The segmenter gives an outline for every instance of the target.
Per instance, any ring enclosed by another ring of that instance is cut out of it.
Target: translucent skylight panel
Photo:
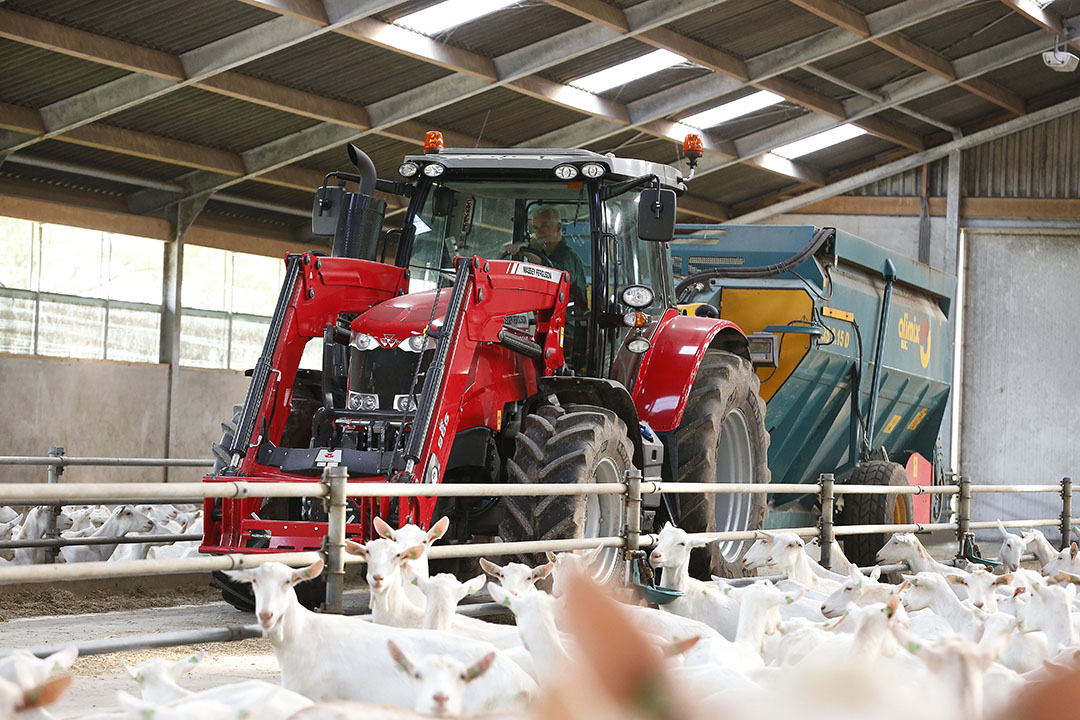
[[[492,13],[517,3],[520,0],[446,0],[440,3],[399,18],[394,21],[395,24],[425,35],[432,35]]]
[[[865,130],[850,124],[845,124],[838,127],[786,145],[773,149],[772,153],[791,160],[843,142],[865,134]]]
[[[688,61],[683,57],[666,50],[657,50],[644,55],[569,82],[570,85],[589,92],[598,93],[636,80]]]
[[[716,126],[733,119],[746,115],[782,102],[784,98],[768,91],[761,91],[689,116],[682,119],[681,123],[700,129],[704,129]]]

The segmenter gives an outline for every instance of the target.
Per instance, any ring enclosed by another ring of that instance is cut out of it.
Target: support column
[[[959,249],[961,183],[962,165],[962,151],[954,150],[949,153],[947,171],[945,247],[952,250],[955,255]],[[959,258],[957,258],[957,267],[959,267]]]
[[[169,366],[166,400],[166,427],[164,457],[171,457],[179,421],[177,417],[177,398],[179,391],[179,376],[182,278],[183,270],[184,236],[209,199],[209,194],[179,202],[168,211],[172,225],[172,238],[164,247],[162,313],[160,329],[159,362]],[[165,468],[166,483],[170,477],[170,468]]]

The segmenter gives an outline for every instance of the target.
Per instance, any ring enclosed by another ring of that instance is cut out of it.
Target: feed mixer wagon
[[[821,473],[834,473],[837,482],[885,485],[930,484],[944,480],[938,438],[950,391],[952,336],[950,327],[956,279],[841,230],[808,226],[681,225],[671,247],[678,300],[689,314],[717,315],[738,325],[749,335],[751,354],[767,406],[766,425],[771,437],[768,460],[773,483],[817,483]],[[842,496],[837,524],[927,523],[938,509],[929,496],[875,494]],[[772,494],[769,526],[807,525],[817,495]],[[881,535],[848,536],[844,547],[851,561],[869,565],[885,539]]]

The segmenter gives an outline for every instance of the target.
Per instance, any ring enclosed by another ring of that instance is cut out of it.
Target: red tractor
[[[333,236],[330,256],[312,252],[287,255],[285,280],[247,396],[214,448],[218,464],[205,481],[318,481],[326,463],[346,466],[352,482],[619,483],[633,466],[648,479],[717,483],[768,483],[765,411],[743,331],[728,321],[686,314],[676,306],[667,242],[674,231],[676,197],[685,179],[671,166],[578,150],[442,149],[441,137],[432,133],[423,155],[408,156],[398,170],[404,183],[377,179],[370,158],[350,146],[356,173],[331,172],[315,196],[313,232]],[[621,495],[551,497],[350,499],[347,533],[369,540],[375,515],[395,526],[411,522],[426,528],[443,513],[451,517],[451,542],[496,535],[507,541],[619,535],[626,521]],[[249,498],[206,501],[203,553],[255,553],[319,548],[326,529],[321,500]],[[766,495],[646,495],[644,529],[668,519],[691,531],[757,530],[764,522]],[[714,544],[695,561],[698,573],[737,574],[742,542]],[[383,232],[386,204],[374,197],[376,189],[409,199],[399,227]],[[305,347],[321,343],[321,370],[300,369]],[[603,553],[597,576],[610,577],[620,558],[615,549]],[[227,600],[247,607],[246,592],[221,580]]]

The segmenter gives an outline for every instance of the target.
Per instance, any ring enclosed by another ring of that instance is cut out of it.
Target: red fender
[[[676,310],[669,310],[662,318],[651,340],[652,344],[642,361],[637,373],[632,397],[640,419],[646,421],[655,431],[672,431],[680,424],[690,391],[706,350],[713,348],[725,349],[749,358],[747,342],[743,331],[732,322],[712,318],[680,315]]]

